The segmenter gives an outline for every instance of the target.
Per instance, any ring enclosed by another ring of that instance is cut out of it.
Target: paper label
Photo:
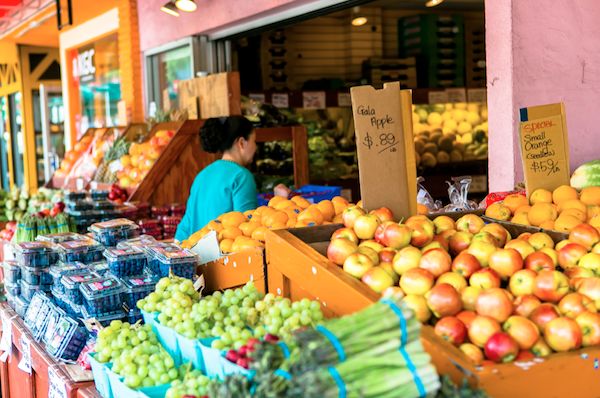
[[[466,103],[467,101],[466,89],[464,88],[449,88],[445,90],[448,96],[448,103]]]
[[[115,173],[124,169],[124,167],[121,162],[120,160],[115,160],[110,163],[109,164],[109,170],[113,173]]]
[[[84,180],[81,178],[77,178],[76,180],[76,184],[77,190],[82,190],[84,186]]]
[[[303,109],[322,109],[326,108],[326,92],[303,92]]]
[[[18,368],[27,373],[31,374],[32,365],[31,364],[31,358],[30,341],[25,334],[22,334],[21,339],[21,360],[18,365]]]
[[[48,394],[48,398],[67,398],[66,384],[57,374],[54,369],[48,366],[48,381],[49,387]]]
[[[90,182],[90,189],[94,190],[97,189],[98,185],[99,184],[95,181],[91,181],[93,182]]]
[[[187,99],[187,103],[188,119],[191,120],[197,120],[198,118],[198,97],[195,96]]]
[[[428,94],[428,100],[429,104],[433,104],[448,103],[448,94],[444,91],[430,91]]]
[[[254,101],[265,103],[265,94],[256,93],[254,94],[249,94],[249,98]]]
[[[473,103],[487,102],[487,90],[483,88],[478,88],[480,89],[469,89],[467,92],[468,98],[468,102]]]
[[[272,102],[275,107],[280,108],[289,108],[289,96],[288,94],[280,93],[273,93],[272,96]]]
[[[10,320],[3,311],[1,315],[2,325],[2,337],[0,341],[0,350],[5,352],[0,356],[0,360],[5,363],[7,358],[12,355],[12,328]]]
[[[205,282],[204,275],[201,275],[194,283],[193,285],[195,290],[199,292],[200,292],[200,296],[205,286]]]
[[[351,107],[352,103],[351,102],[351,97],[350,93],[338,93],[338,107]]]

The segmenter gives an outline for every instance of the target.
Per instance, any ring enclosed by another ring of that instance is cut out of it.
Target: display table
[[[77,390],[77,398],[103,398],[102,396],[97,390],[94,386],[93,386],[85,388],[81,388]]]

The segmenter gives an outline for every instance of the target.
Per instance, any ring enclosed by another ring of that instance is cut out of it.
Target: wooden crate
[[[264,249],[254,248],[227,255],[215,261],[208,262],[197,267],[197,274],[204,276],[206,285],[204,292],[208,293],[242,286],[249,281],[253,281],[259,292],[266,293],[266,278],[264,254]]]
[[[208,119],[214,117],[237,115],[241,115],[240,80],[238,72],[225,72],[181,81],[178,85],[178,105],[180,110],[187,109],[188,100],[197,97],[199,104],[199,108],[198,118]]]

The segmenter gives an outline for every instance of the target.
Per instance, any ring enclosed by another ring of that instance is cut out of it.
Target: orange
[[[538,226],[544,222],[549,221],[553,221],[557,219],[557,212],[551,204],[545,203],[539,203],[532,206],[528,213],[528,219],[532,226]]]
[[[290,218],[297,218],[301,212],[304,210],[296,206],[293,207],[290,207],[283,210],[288,216]]]
[[[555,226],[554,230],[566,233],[570,233],[571,229],[580,224],[582,224],[580,220],[574,216],[570,215],[562,215],[555,220]]]
[[[511,212],[509,208],[500,203],[495,203],[489,206],[488,206],[485,212],[485,215],[491,218],[504,221],[511,219]]]
[[[554,230],[555,221],[547,221],[539,225],[539,228],[549,230]]]
[[[274,196],[274,197],[270,199],[268,203],[268,207],[273,207],[273,208],[280,202],[287,200],[286,198],[279,196]]]
[[[340,202],[332,202],[334,206],[336,215],[342,213],[344,209],[348,208],[347,207],[347,205]]]
[[[339,224],[343,223],[342,217],[342,213],[338,213],[340,214],[336,214],[332,221],[333,224]]]
[[[239,251],[251,249],[251,248],[264,247],[264,243],[260,241],[252,239],[249,239],[239,243],[238,247]]]
[[[291,201],[286,199],[287,200],[280,201],[273,207],[278,210],[283,210],[289,207],[294,206],[295,206],[295,203]]]
[[[430,214],[429,210],[425,205],[418,203],[417,206],[417,210],[419,215],[425,215]]]
[[[85,144],[87,144],[91,143],[92,139],[92,137],[88,136],[84,136],[86,137],[82,137],[80,141],[81,142]]]
[[[240,224],[239,228],[242,232],[244,236],[251,237],[253,232],[256,228],[260,227],[262,225],[258,222],[249,221],[251,222],[247,222]]]
[[[61,161],[61,163],[60,165],[63,170],[68,173],[72,169],[73,165],[73,163],[68,160],[64,159],[66,160]]]
[[[315,204],[310,206],[310,207],[305,210],[298,216],[298,220],[299,222],[304,221],[309,219],[311,220],[318,225],[321,225],[324,219],[323,215],[318,209]]]
[[[267,209],[269,208],[265,206],[259,206],[258,208],[254,210],[253,215],[254,221],[259,221],[259,223],[262,219],[263,212]]]
[[[587,208],[587,218],[588,220],[599,214],[600,214],[600,205],[588,205]]]
[[[223,254],[226,254],[231,252],[231,247],[233,243],[233,240],[231,239],[225,239],[221,241],[219,245],[220,249]]]
[[[218,221],[222,223],[223,219],[227,213],[226,213],[219,215],[216,219],[216,221]]]
[[[226,213],[223,217],[222,222],[224,228],[233,227],[237,227],[242,223],[247,221],[247,218],[243,213],[235,211],[233,212]]]
[[[255,211],[256,210],[248,210],[242,214],[244,214],[244,216],[246,216],[248,220],[252,220],[253,215]]]
[[[523,206],[519,207],[513,215],[514,216],[519,215],[517,214],[524,213],[522,212],[528,213],[531,208],[531,206],[527,205],[528,206]]]
[[[520,224],[522,225],[531,226],[531,224],[528,219],[528,214],[527,212],[523,212],[518,215],[514,216],[511,220],[512,223]]]
[[[578,199],[569,199],[559,204],[558,209],[559,213],[562,213],[564,210],[572,208],[578,209],[585,213],[587,212],[587,206],[583,202]]]
[[[289,218],[288,214],[283,211],[276,211],[268,215],[267,214],[263,220],[263,225],[270,227],[275,224],[281,224],[285,225]]]
[[[303,209],[305,209],[309,207],[311,203],[307,200],[306,199],[301,197],[302,196],[296,196],[291,198],[291,202],[292,200],[295,204]]]
[[[287,228],[295,228],[295,227],[297,223],[297,218],[290,218],[286,224]]]
[[[129,151],[129,155],[130,155],[133,157],[139,156],[140,152],[140,148],[139,144],[133,143],[130,147]]]
[[[329,225],[333,223],[328,221],[327,221],[323,221],[323,224],[321,225]]]
[[[139,156],[131,156],[130,161],[130,165],[134,167],[135,167],[139,166],[140,162],[140,160]]]
[[[279,222],[275,222],[268,227],[270,231],[271,230],[275,230],[286,229],[288,228],[286,224],[287,223]]]
[[[320,201],[317,205],[317,209],[322,213],[324,221],[326,221],[331,222],[336,213],[334,204],[331,201],[327,200],[322,200],[324,201]]]
[[[243,235],[242,230],[241,232],[240,228],[233,226],[229,226],[231,227],[224,228],[219,234],[219,241],[223,240],[224,239],[235,239]]]
[[[356,206],[363,208],[362,200],[359,200],[356,204]]]
[[[574,216],[579,219],[582,223],[584,223],[588,220],[587,216],[587,212],[583,211],[579,209],[571,208],[563,210],[560,214],[561,215],[570,215]]]
[[[345,205],[346,206],[350,203],[344,198],[340,196],[335,196],[337,197],[332,198],[331,202],[335,204],[336,203],[340,203]]]
[[[260,226],[253,231],[252,235],[252,239],[253,239],[264,242],[265,238],[265,233],[268,229],[268,228],[264,226]]]
[[[590,225],[596,228],[600,227],[600,215],[595,215],[597,216],[592,217],[588,222]]]
[[[600,187],[595,186],[597,187],[589,187],[582,190],[580,194],[580,200],[587,205],[596,205],[600,206]]]
[[[530,200],[530,204],[533,205],[539,203],[552,203],[552,194],[550,191],[543,189],[536,189],[531,195],[529,199]]]
[[[575,189],[567,185],[562,185],[554,190],[552,195],[554,204],[558,205],[567,200],[572,199],[579,199],[579,195]]]
[[[211,230],[213,230],[217,232],[217,233],[221,232],[224,228],[222,223],[220,221],[216,220],[213,220],[209,222],[208,227]]]
[[[278,211],[277,210],[270,208],[268,208],[262,212],[261,220],[261,224],[265,226],[267,226],[266,223],[270,215],[271,215]]]
[[[131,166],[131,156],[129,155],[123,155],[120,159],[120,161],[123,167],[126,167]]]
[[[529,205],[529,201],[528,200],[525,196],[518,194],[509,194],[503,201],[503,205],[510,209],[511,213],[514,214],[519,207]]]

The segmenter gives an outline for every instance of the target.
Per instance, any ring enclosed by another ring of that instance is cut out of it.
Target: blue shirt
[[[214,219],[227,212],[236,211],[244,212],[258,207],[256,186],[254,177],[250,171],[234,162],[218,160],[201,171],[194,180],[187,204],[186,212],[181,222],[178,226],[175,236],[177,240],[182,241],[201,229]]]

